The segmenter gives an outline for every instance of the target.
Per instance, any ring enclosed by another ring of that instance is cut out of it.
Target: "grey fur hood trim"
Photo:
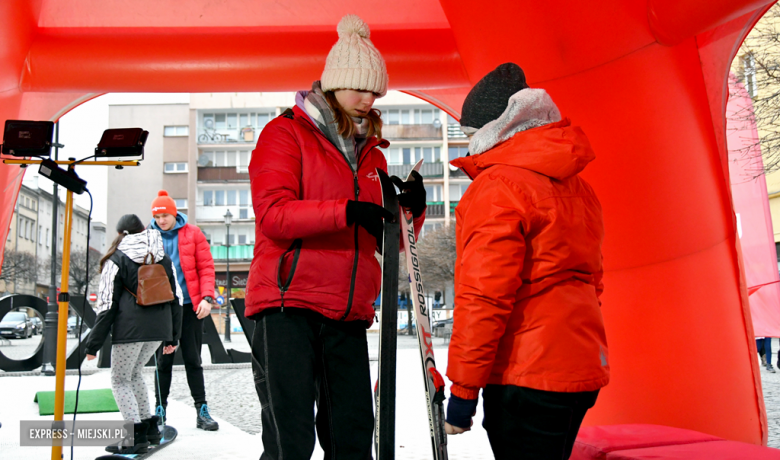
[[[528,88],[517,92],[509,100],[507,108],[499,118],[488,123],[476,132],[469,142],[469,152],[473,155],[484,153],[499,144],[508,140],[516,134],[523,131],[560,121],[562,117],[557,107],[545,90],[541,89]]]

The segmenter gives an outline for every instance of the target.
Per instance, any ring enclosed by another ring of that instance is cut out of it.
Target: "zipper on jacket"
[[[354,225],[354,233],[355,255],[353,264],[347,308],[341,319],[343,321],[347,318],[352,308],[357,271],[357,268],[359,257],[358,226],[356,222]],[[359,201],[359,196],[360,190],[358,182],[358,175],[356,169],[353,173],[354,188],[355,196],[355,201]]]
[[[277,271],[277,281],[281,297],[281,312],[284,308],[284,295],[288,290],[292,282],[297,265],[298,259],[301,251],[302,243],[302,239],[296,239],[288,249],[281,256],[279,260],[279,265]],[[294,254],[292,264],[287,279],[283,282],[281,278],[285,256],[294,251]]]

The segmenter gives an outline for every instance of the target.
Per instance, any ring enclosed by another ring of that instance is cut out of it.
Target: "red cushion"
[[[626,450],[608,453],[606,457],[607,460],[718,460],[776,460],[780,459],[780,450],[741,442],[723,440],[710,442]]]
[[[624,424],[620,425],[594,426],[581,428],[574,445],[571,460],[603,460],[609,458],[607,454],[613,451],[663,446],[719,441],[722,438],[690,430],[658,425],[642,424]]]

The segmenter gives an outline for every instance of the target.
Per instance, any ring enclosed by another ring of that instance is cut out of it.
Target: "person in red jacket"
[[[207,431],[216,431],[219,427],[218,423],[211,417],[207,403],[201,357],[203,329],[203,320],[210,315],[215,285],[215,272],[209,244],[199,227],[187,223],[187,215],[178,212],[174,201],[165,190],[161,190],[152,204],[153,219],[150,226],[161,233],[166,255],[170,257],[176,270],[177,279],[182,290],[183,300],[182,329],[180,343],[181,352],[185,365],[187,379],[197,412],[196,426]],[[161,416],[165,416],[172,378],[174,355],[170,350],[165,350],[169,354],[159,353],[158,364],[157,406]]]
[[[330,52],[321,80],[314,83],[311,91],[298,92],[295,107],[269,123],[261,133],[249,167],[253,204],[256,217],[256,240],[246,295],[246,316],[256,322],[252,342],[253,370],[256,389],[262,408],[264,459],[309,459],[314,449],[315,431],[327,458],[370,460],[374,419],[366,331],[375,318],[373,303],[379,294],[382,271],[375,254],[382,239],[383,218],[393,217],[383,208],[377,169],[387,171],[386,160],[379,148],[390,144],[381,138],[382,123],[379,112],[372,108],[375,99],[386,94],[388,79],[384,61],[370,40],[368,26],[356,16],[345,16],[338,25],[339,39]],[[399,184],[404,191],[399,197],[400,205],[410,208],[415,218],[415,229],[422,228],[426,196],[421,175],[411,182]]]
[[[582,420],[609,379],[608,351],[599,298],[603,289],[602,246],[604,228],[601,205],[590,185],[577,175],[596,157],[584,132],[564,118],[545,90],[528,88],[523,70],[508,62],[485,76],[471,91],[463,104],[461,127],[470,138],[469,155],[451,162],[474,180],[456,208],[456,239],[455,308],[447,374],[452,382],[446,428],[451,435],[470,430],[479,390],[483,389],[485,427],[496,459],[568,459]]]

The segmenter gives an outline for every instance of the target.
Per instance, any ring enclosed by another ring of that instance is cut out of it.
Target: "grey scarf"
[[[315,81],[312,86],[312,90],[306,95],[304,103],[306,111],[315,122],[325,136],[345,157],[348,161],[353,171],[357,171],[358,164],[357,159],[357,152],[366,144],[366,134],[368,130],[369,120],[365,118],[353,117],[357,130],[355,137],[344,138],[338,132],[338,126],[335,120],[333,112],[329,105],[321,88],[320,81]]]

